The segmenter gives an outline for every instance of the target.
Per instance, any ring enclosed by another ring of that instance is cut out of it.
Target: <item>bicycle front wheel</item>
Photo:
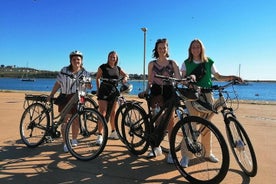
[[[79,112],[72,116],[66,127],[65,134],[66,144],[69,151],[75,158],[85,161],[94,159],[103,151],[107,142],[108,134],[107,124],[105,119],[97,110],[89,108],[85,108],[83,111]],[[97,144],[98,133],[95,131],[95,127],[99,126],[103,127],[102,128],[102,144]]]
[[[91,98],[87,96],[86,95],[84,104],[86,108],[93,108],[98,109],[98,105],[96,101],[93,101],[95,100]]]
[[[227,173],[229,166],[229,154],[228,150],[227,145],[222,135],[218,129],[210,122],[206,120],[199,117],[192,116],[188,116],[178,122],[174,127],[171,135],[170,142],[171,154],[175,165],[182,176],[192,183],[196,183],[200,184],[207,183],[219,183],[223,180]],[[177,151],[176,148],[179,144],[176,140],[181,134],[183,138],[181,144],[181,151]]]
[[[127,102],[123,104],[119,106],[119,107],[116,112],[115,117],[115,121],[114,119],[115,125],[115,129],[120,140],[121,140],[124,144],[125,140],[123,136],[122,129],[122,125],[123,121],[122,120],[123,114],[127,108],[129,104],[130,105],[132,104]]]
[[[246,175],[253,177],[257,174],[257,161],[254,149],[248,135],[245,130],[241,124],[236,118],[232,117],[228,117],[226,125],[227,135],[232,151],[237,162]]]
[[[127,107],[123,113],[121,123],[121,125],[122,141],[130,152],[135,155],[140,155],[144,153],[148,150],[149,144],[149,140],[148,142],[150,130],[149,125],[149,124],[146,113],[142,107],[138,105],[132,104]]]
[[[50,117],[48,112],[45,106],[40,103],[34,103],[32,104],[26,108],[22,115],[20,123],[20,132],[21,140],[29,147],[36,147],[42,143],[45,139],[46,134],[49,129],[50,125]]]

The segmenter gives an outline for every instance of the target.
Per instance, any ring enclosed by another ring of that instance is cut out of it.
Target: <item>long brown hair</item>
[[[201,40],[197,39],[195,39],[191,41],[188,51],[188,59],[191,63],[193,60],[193,55],[191,51],[192,44],[195,42],[198,42],[199,43],[201,47],[201,51],[200,56],[201,61],[206,62],[208,62],[208,58],[205,53],[205,49],[204,45]]]
[[[159,59],[158,48],[158,44],[161,43],[165,43],[168,48],[168,40],[164,38],[162,39],[158,39],[155,44],[155,47],[152,51],[153,55],[152,53],[152,57],[157,59],[158,57]],[[168,58],[169,57],[169,53],[167,51],[166,57]]]
[[[119,57],[116,51],[113,51],[109,52],[107,60],[107,65],[109,61],[109,57],[113,54],[115,54],[117,57],[115,64],[115,66],[117,66],[119,58]]]

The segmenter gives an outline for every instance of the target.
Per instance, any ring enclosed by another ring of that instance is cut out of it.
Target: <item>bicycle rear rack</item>
[[[47,98],[48,96],[44,94],[38,95],[29,94],[25,94],[25,100],[23,106],[24,110],[25,109],[30,105],[34,103],[38,103],[37,102],[41,103],[45,105],[47,102]]]

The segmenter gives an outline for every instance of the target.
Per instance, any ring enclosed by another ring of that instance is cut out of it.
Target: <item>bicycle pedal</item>
[[[50,143],[54,141],[52,137],[50,136],[46,136],[45,138],[45,142],[48,143]]]

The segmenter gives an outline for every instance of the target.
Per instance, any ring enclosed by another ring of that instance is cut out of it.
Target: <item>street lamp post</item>
[[[144,32],[144,50],[143,65],[143,90],[147,89],[145,87],[146,74],[145,76],[145,69],[146,55],[146,36],[147,28],[144,27],[140,29]]]

